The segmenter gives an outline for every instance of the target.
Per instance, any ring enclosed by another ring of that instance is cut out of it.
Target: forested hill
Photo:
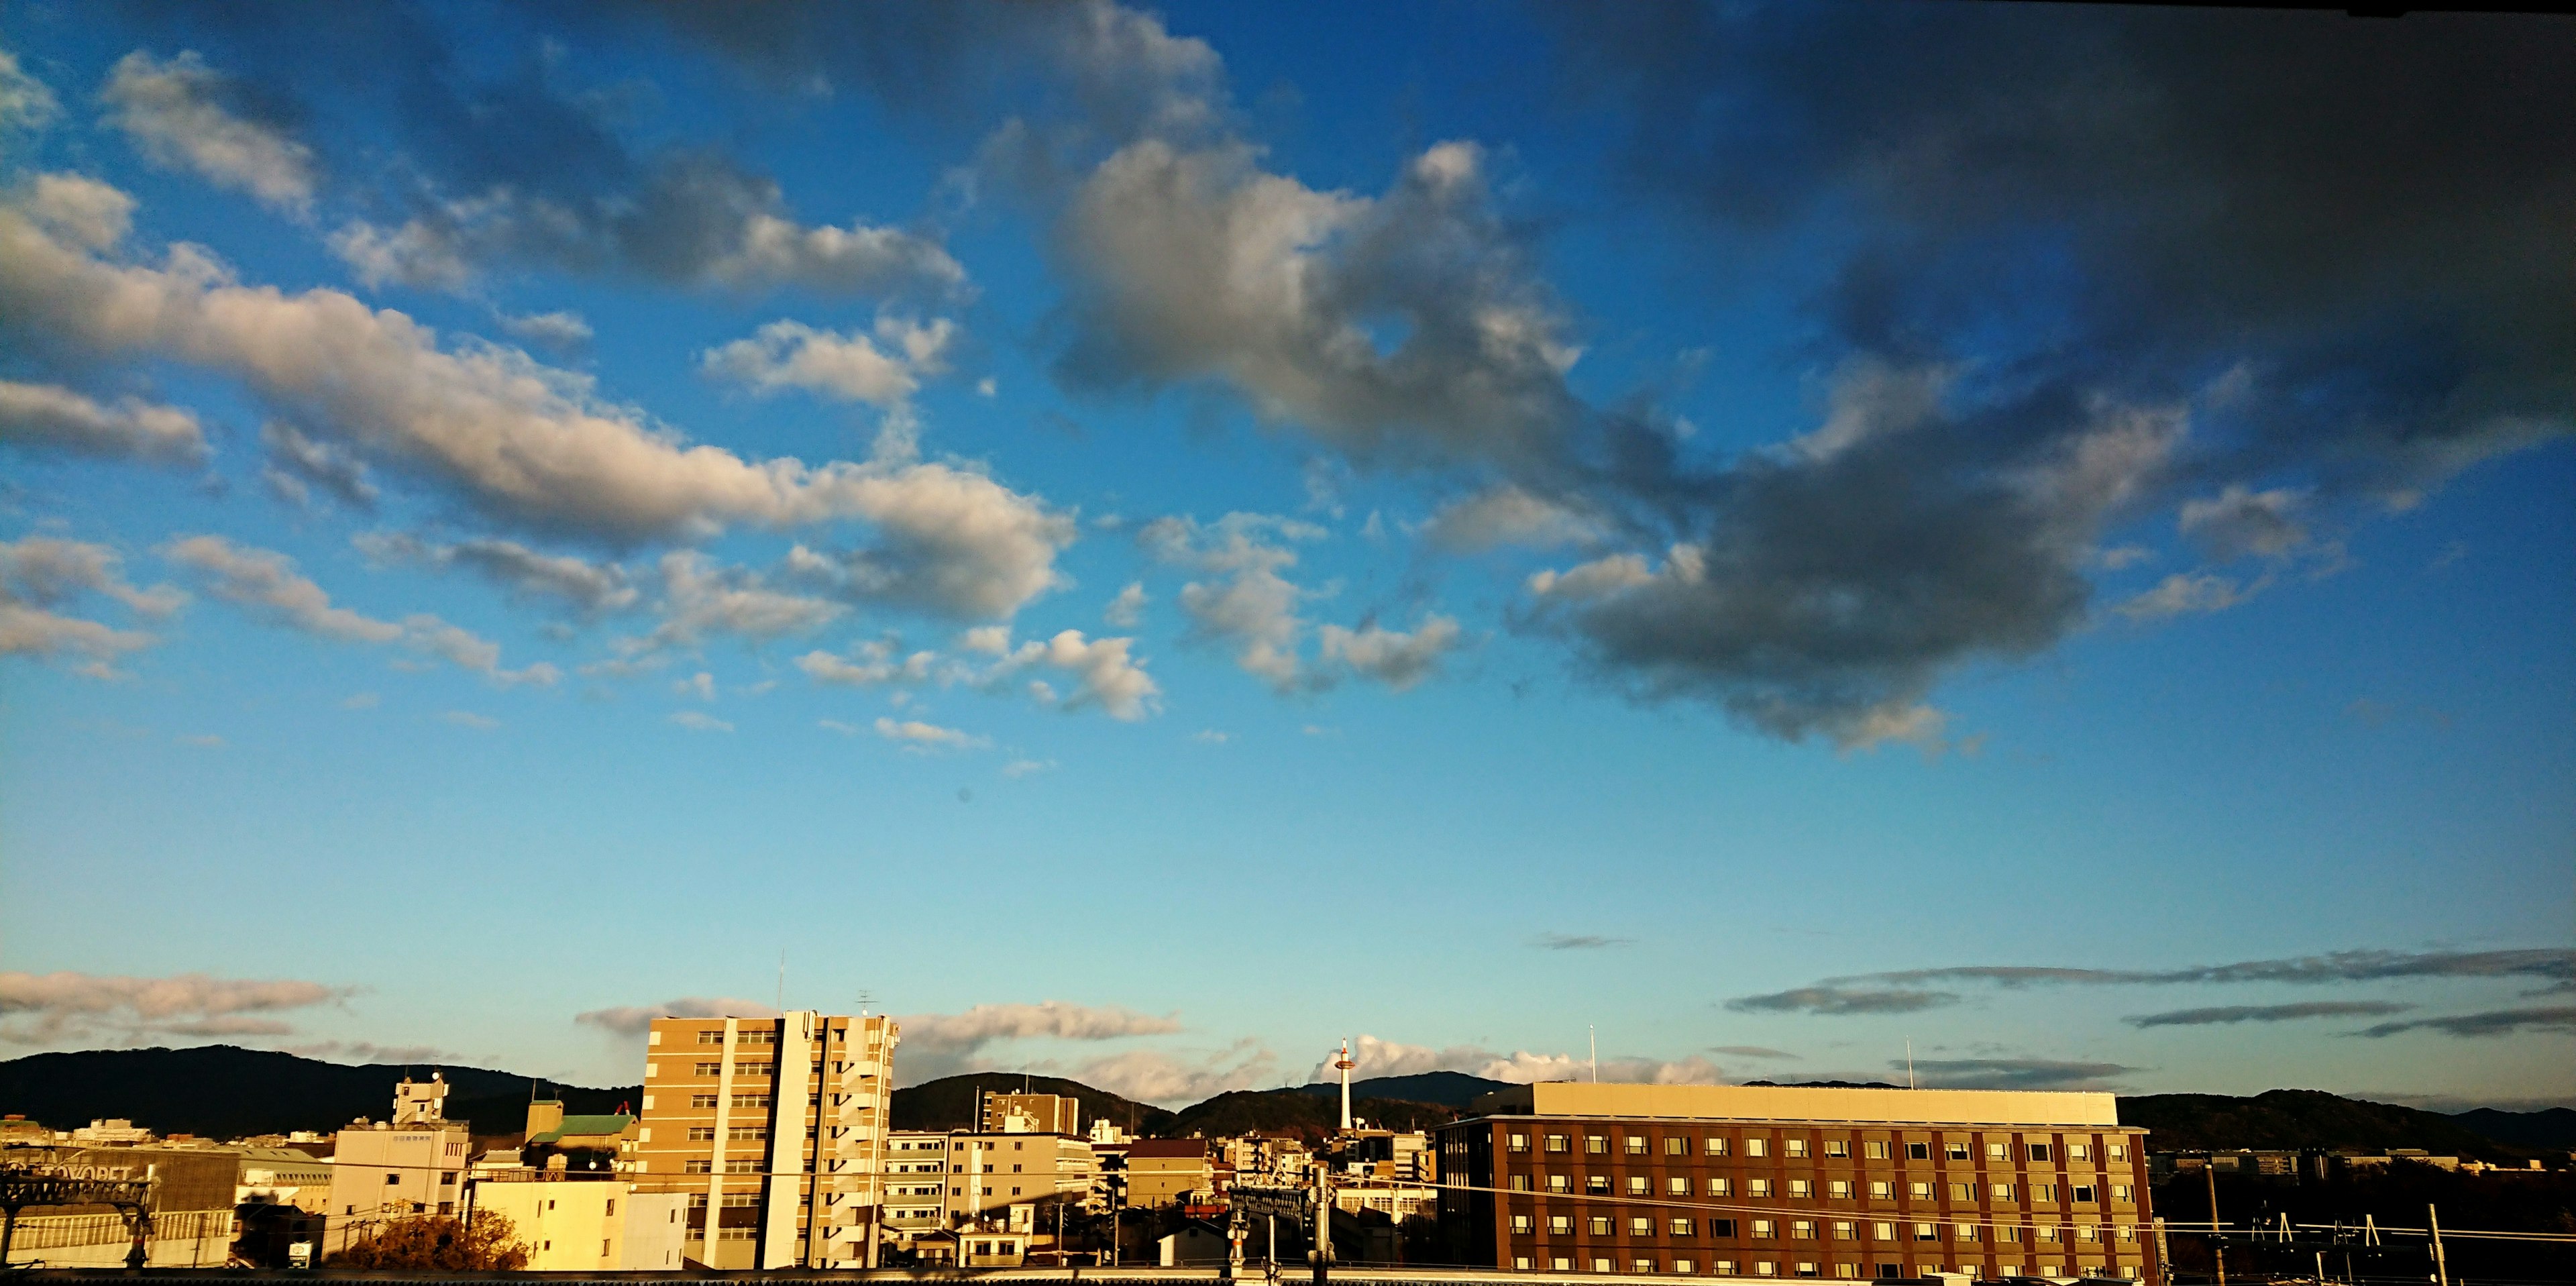
[[[1323,1138],[1339,1125],[1338,1086],[1334,1096],[1312,1094],[1301,1088],[1227,1092],[1182,1110],[1157,1133],[1170,1137],[1233,1135],[1254,1132],[1297,1135],[1311,1140]],[[1424,1129],[1459,1118],[1463,1110],[1451,1106],[1354,1095],[1354,1113],[1371,1127],[1404,1130]]]
[[[2420,1148],[2436,1154],[2516,1161],[2533,1155],[2531,1150],[2476,1132],[2457,1118],[2411,1108],[2352,1099],[2314,1090],[2275,1090],[2249,1097],[2195,1094],[2175,1094],[2123,1097],[2118,1102],[2121,1123],[2150,1129],[2149,1148],[2155,1151],[2254,1148]]]
[[[638,1099],[641,1087],[598,1089],[558,1085],[503,1071],[438,1064],[341,1064],[283,1053],[217,1045],[183,1049],[153,1048],[36,1054],[0,1062],[0,1112],[19,1114],[61,1129],[119,1116],[162,1134],[183,1133],[219,1138],[300,1130],[331,1131],[359,1117],[381,1120],[390,1115],[395,1085],[405,1077],[426,1080],[435,1070],[452,1086],[446,1114],[470,1121],[478,1134],[512,1134],[524,1128],[527,1101],[541,1084],[546,1096],[562,1098],[572,1113],[605,1112]]]
[[[908,1130],[974,1129],[982,1091],[1045,1093],[1078,1097],[1083,1127],[1104,1118],[1121,1128],[1152,1136],[1175,1115],[1168,1109],[1140,1103],[1076,1081],[1041,1075],[1001,1072],[979,1072],[941,1078],[912,1086],[900,1086],[894,1091],[890,1115],[892,1128]]]

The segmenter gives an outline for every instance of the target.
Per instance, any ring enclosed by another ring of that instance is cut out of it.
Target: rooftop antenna
[[[856,1000],[859,1010],[859,1016],[863,1018],[868,1015],[868,1011],[873,1002],[873,991],[863,989],[856,992]]]
[[[1910,1038],[1907,1038],[1905,1043],[1906,1053],[1906,1067],[1908,1074],[1908,1086],[1909,1090],[1919,1088],[1916,1081]]]
[[[1593,1025],[1587,1025],[1587,1034],[1589,1049],[1590,1080],[1594,1083],[1598,1082],[1597,1031]]]

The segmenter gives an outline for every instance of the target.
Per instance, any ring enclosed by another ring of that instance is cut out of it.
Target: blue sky
[[[1597,1028],[1606,1075],[1746,1080],[1917,1073],[1942,1084],[2253,1092],[2287,1084],[2438,1105],[2566,1102],[2576,966],[2576,368],[2562,24],[2538,20],[1924,6],[1173,8],[189,8],[34,4],[0,29],[0,1052],[220,1039],[344,1058],[457,1060],[604,1085],[634,1078],[639,1014],[749,1010],[787,1004],[906,1014],[909,1076],[1027,1066],[1163,1102],[1306,1079],[1333,1041],[1361,1037],[1364,1070],[1564,1076]]]

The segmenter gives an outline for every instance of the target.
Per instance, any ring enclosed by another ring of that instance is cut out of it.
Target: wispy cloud
[[[2368,1017],[2404,1012],[2414,1006],[2394,1002],[2358,1001],[2350,1002],[2308,1002],[2261,1006],[2240,1005],[2186,1009],[2126,1017],[2123,1021],[2137,1027],[2222,1025],[2249,1022],[2267,1023],[2329,1017]]]
[[[780,1012],[769,1004],[736,998],[692,996],[669,1000],[657,1005],[612,1007],[581,1012],[573,1018],[576,1023],[596,1027],[623,1036],[639,1036],[646,1032],[654,1018],[667,1017],[703,1018],[708,1017],[770,1018]]]
[[[2422,978],[2461,979],[2530,978],[2544,980],[2543,993],[2576,988],[2576,949],[2541,948],[2464,952],[2451,951],[2405,952],[2373,949],[2160,970],[2125,970],[2053,966],[1959,966],[1830,977],[1813,986],[1729,1000],[1726,1007],[1745,1012],[1803,1012],[1821,1014],[1902,1013],[1960,1003],[1961,993],[1935,988],[1932,984],[1980,984],[2007,989],[2041,986],[2145,986],[2255,984],[2324,985]]]
[[[2503,1036],[2525,1031],[2548,1032],[2576,1032],[2576,1006],[2562,1005],[2485,1011],[2467,1014],[2396,1021],[2376,1025],[2353,1034],[2370,1038],[2382,1038],[2416,1030],[2427,1030],[2454,1037],[2471,1038]]]
[[[1729,1000],[1725,1007],[1740,1012],[1800,1012],[1834,1015],[1914,1012],[1955,1003],[1961,998],[1954,992],[1890,989],[1856,989],[1828,986],[1813,986]]]
[[[1800,1060],[1800,1056],[1789,1052],[1762,1046],[1732,1045],[1711,1047],[1709,1052],[1726,1056],[1770,1060]]]
[[[1914,1060],[1911,1070],[1923,1083],[1940,1088],[2029,1090],[2106,1088],[2106,1081],[2145,1069],[2112,1063],[2023,1058],[1998,1058],[1994,1059]],[[1903,1071],[1909,1066],[1903,1059],[1890,1062],[1890,1070]]]
[[[1589,950],[1611,948],[1634,945],[1631,938],[1590,934],[1570,934],[1554,932],[1544,932],[1531,939],[1530,946],[1547,950]]]

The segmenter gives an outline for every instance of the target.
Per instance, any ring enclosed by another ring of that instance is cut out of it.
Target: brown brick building
[[[2154,1277],[2143,1130],[2118,1125],[2113,1096],[2090,1093],[1595,1084],[1559,1082],[1514,1088],[1477,1099],[1472,1117],[1440,1128],[1441,1226],[1459,1262],[1518,1270],[1828,1278],[1915,1277],[1937,1271],[2000,1275]]]
[[[685,1193],[683,1251],[689,1265],[721,1269],[873,1267],[880,1204],[896,1025],[884,1016],[854,1018],[795,1010],[778,1019],[658,1018],[650,1025],[640,1122],[626,1168],[636,1192]]]

